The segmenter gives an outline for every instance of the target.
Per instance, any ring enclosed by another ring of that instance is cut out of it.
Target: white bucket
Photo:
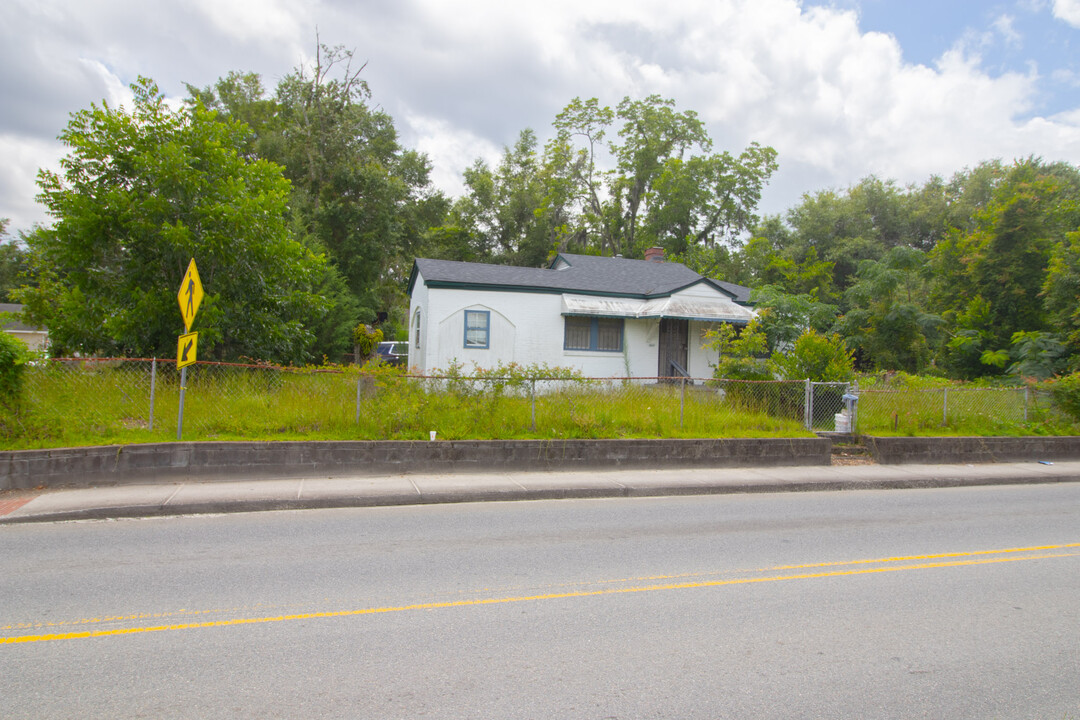
[[[835,427],[835,432],[847,433],[851,432],[850,417],[845,411],[840,413],[836,413],[834,417]]]

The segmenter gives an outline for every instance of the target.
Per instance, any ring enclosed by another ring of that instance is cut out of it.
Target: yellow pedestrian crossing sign
[[[192,323],[197,312],[203,296],[203,290],[194,258],[192,258],[183,279],[177,296],[186,331],[190,331]]]
[[[177,355],[177,365],[178,369],[196,363],[198,332],[179,335]]]

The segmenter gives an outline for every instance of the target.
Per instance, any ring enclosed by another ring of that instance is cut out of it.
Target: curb
[[[729,482],[711,485],[698,484],[597,488],[550,488],[507,490],[464,490],[410,494],[356,494],[317,498],[192,501],[175,504],[168,503],[94,507],[54,512],[0,517],[0,525],[87,520],[123,519],[254,512],[408,506],[463,503],[544,500],[660,497],[866,490],[928,489],[991,486],[1076,483],[1080,481],[1079,473],[1058,475],[1025,474],[973,477],[962,473],[944,474],[938,477],[900,476],[887,478],[799,480],[787,482]]]

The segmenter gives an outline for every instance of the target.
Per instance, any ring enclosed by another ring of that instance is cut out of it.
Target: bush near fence
[[[832,430],[834,415],[842,410],[847,384],[674,378],[580,378],[561,373],[556,378],[514,369],[508,375],[452,373],[425,377],[404,374],[398,369],[377,365],[302,369],[200,362],[188,368],[183,420],[183,440],[323,439],[340,440],[427,439],[432,430],[441,439],[806,436],[809,430]],[[180,375],[173,362],[142,359],[69,359],[37,361],[26,368],[21,399],[0,408],[0,441],[5,449],[170,441],[177,439]],[[1043,391],[980,389],[875,389],[860,393],[857,430],[864,433],[915,434],[982,434],[1071,433],[1076,431]]]

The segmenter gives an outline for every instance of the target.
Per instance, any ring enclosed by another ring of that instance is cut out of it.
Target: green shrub
[[[824,336],[812,330],[806,330],[796,341],[792,350],[788,353],[774,353],[770,361],[779,376],[789,380],[809,379],[815,382],[850,382],[854,377],[854,365],[853,352],[848,349],[838,335]]]
[[[1051,396],[1058,408],[1075,420],[1080,421],[1080,371],[1061,378],[1049,385]]]
[[[756,318],[740,331],[730,324],[722,324],[718,330],[706,332],[707,346],[717,350],[720,355],[713,376],[719,379],[744,380],[772,380],[772,374],[767,364],[758,357],[766,354],[767,344],[767,336]]]
[[[377,328],[373,329],[365,324],[359,324],[353,331],[353,339],[358,355],[357,360],[368,358],[373,354],[384,336],[382,330]]]
[[[7,405],[15,404],[21,395],[25,368],[27,363],[33,357],[26,345],[20,340],[6,332],[0,331],[0,401]]]

